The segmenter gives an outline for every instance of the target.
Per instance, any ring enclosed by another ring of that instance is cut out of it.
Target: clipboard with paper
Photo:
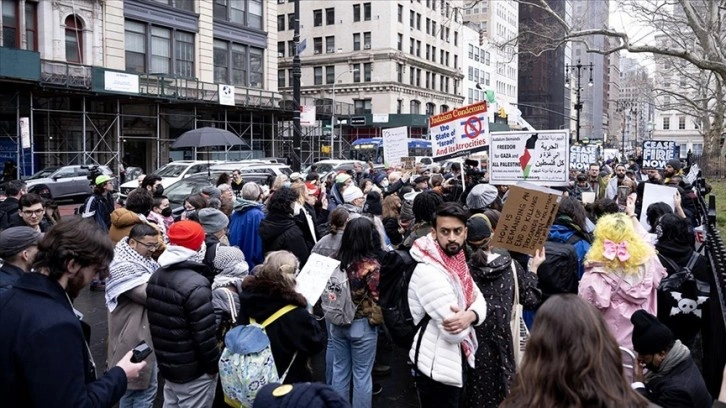
[[[314,305],[322,294],[329,279],[333,272],[339,265],[340,261],[317,254],[311,254],[303,268],[296,277],[296,291],[304,296],[310,305]]]

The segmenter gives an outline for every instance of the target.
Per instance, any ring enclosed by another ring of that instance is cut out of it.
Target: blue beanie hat
[[[350,408],[351,404],[330,387],[321,383],[300,383],[289,385],[288,384],[282,385],[278,383],[272,383],[261,388],[258,392],[252,408]]]

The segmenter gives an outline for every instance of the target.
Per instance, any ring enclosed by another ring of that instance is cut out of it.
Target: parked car
[[[317,167],[316,172],[319,174],[330,173],[328,172],[334,171],[347,170],[352,169],[355,163],[359,163],[364,169],[368,167],[367,163],[362,161],[356,160],[344,160],[326,159],[314,163]],[[304,174],[311,172],[311,166],[307,166],[302,172]]]
[[[208,175],[205,173],[193,175],[180,180],[165,188],[165,194],[169,200],[170,206],[173,211],[183,206],[184,200],[191,195],[200,193],[204,187],[215,185],[217,178],[226,171],[215,170]],[[261,185],[265,184],[270,175],[266,173],[245,173],[241,173],[244,182],[255,182]]]
[[[195,174],[202,173],[206,173],[209,166],[219,163],[219,161],[205,161],[179,160],[167,164],[150,173],[162,177],[161,183],[165,189],[174,183],[185,177]],[[135,178],[128,181],[120,186],[119,197],[121,201],[125,200],[129,192],[138,187],[138,180]]]
[[[89,177],[91,174],[91,166],[85,165],[69,165],[58,167],[50,167],[42,170],[25,180],[27,186],[28,192],[37,193],[51,198],[55,200],[67,199],[80,200],[92,194],[92,183]],[[114,177],[113,173],[109,167],[105,166],[96,166],[101,173],[109,176]]]
[[[231,175],[232,171],[238,170],[242,173],[263,173],[275,176],[292,174],[292,169],[288,166],[284,164],[279,164],[268,162],[241,161],[237,162],[227,162],[216,164],[210,167],[210,171],[219,171],[220,173],[226,173]]]

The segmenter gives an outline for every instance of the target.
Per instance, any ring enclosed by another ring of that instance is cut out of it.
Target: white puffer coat
[[[421,343],[417,366],[418,370],[433,380],[447,385],[459,387],[463,387],[461,343],[471,334],[472,326],[458,334],[449,333],[443,329],[443,320],[452,315],[451,306],[457,305],[460,309],[464,309],[464,305],[460,303],[457,293],[462,291],[459,284],[441,266],[431,263],[426,263],[427,259],[415,244],[411,250],[411,256],[419,263],[414,271],[409,283],[408,296],[409,307],[414,321],[418,324],[427,313],[431,317]],[[469,309],[476,312],[480,318],[474,323],[479,326],[486,318],[486,303],[477,286],[474,284],[475,300]],[[416,347],[420,333],[416,333],[409,355],[410,361],[415,361]],[[429,236],[418,239],[420,240],[433,239]]]

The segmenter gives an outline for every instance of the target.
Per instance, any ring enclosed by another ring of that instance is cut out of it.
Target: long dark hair
[[[506,408],[532,407],[545,408],[586,408],[590,407],[607,408],[645,408],[649,403],[631,388],[623,373],[622,360],[619,347],[598,310],[572,293],[550,297],[538,310],[522,363],[517,374],[510,394],[500,406]]]
[[[365,217],[359,217],[349,221],[345,228],[342,238],[342,243],[341,247],[338,251],[336,258],[341,261],[341,269],[345,269],[353,263],[364,258],[375,258],[381,247],[381,238],[379,233],[372,221]]]
[[[580,231],[585,235],[587,234],[587,226],[586,221],[587,215],[584,206],[576,198],[568,196],[561,199],[558,211],[558,215],[565,215],[570,217],[575,225],[579,227]]]

